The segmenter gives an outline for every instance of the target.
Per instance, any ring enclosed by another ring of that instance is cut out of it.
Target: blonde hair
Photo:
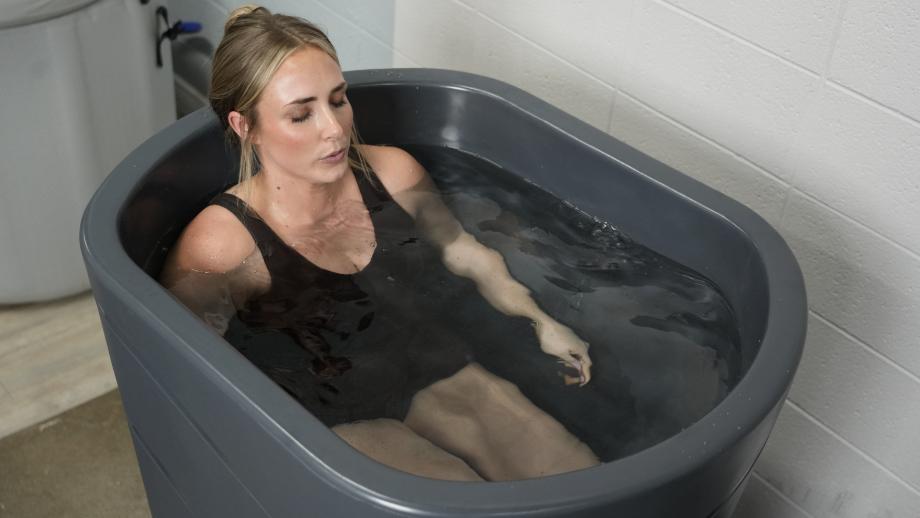
[[[239,184],[249,180],[260,168],[258,156],[249,137],[258,124],[256,106],[263,91],[276,71],[288,56],[305,46],[312,46],[326,53],[339,65],[339,60],[334,46],[324,32],[313,24],[299,17],[271,13],[268,9],[254,5],[244,5],[231,12],[225,24],[223,37],[215,53],[213,64],[209,100],[212,108],[220,120],[228,141],[240,150]],[[357,133],[353,126],[350,147],[348,151],[349,163],[353,168],[367,173],[368,167],[367,162],[354,146],[358,141]],[[249,129],[241,139],[229,125],[228,116],[231,111],[238,111],[245,119]]]

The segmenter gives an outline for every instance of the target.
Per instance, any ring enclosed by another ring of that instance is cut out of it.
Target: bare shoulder
[[[423,166],[410,154],[404,150],[397,147],[368,145],[359,145],[358,149],[380,179],[389,193],[397,193],[415,188],[428,181],[428,176]]]
[[[169,278],[181,272],[195,271],[203,273],[227,273],[239,267],[255,250],[255,243],[248,231],[238,219],[228,210],[220,206],[210,205],[201,211],[185,228],[171,251],[160,279],[167,283]]]

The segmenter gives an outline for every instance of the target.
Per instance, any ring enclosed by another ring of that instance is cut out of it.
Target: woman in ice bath
[[[210,103],[240,155],[240,182],[218,196],[188,224],[168,258],[160,280],[190,308],[224,334],[239,320],[251,333],[272,332],[296,345],[301,357],[293,357],[280,345],[259,345],[294,364],[257,364],[349,444],[380,462],[417,475],[454,480],[506,480],[537,477],[591,466],[599,462],[590,449],[524,396],[515,385],[488,372],[471,358],[468,347],[454,336],[435,334],[410,314],[386,313],[401,300],[399,274],[370,275],[381,264],[400,264],[400,240],[417,233],[423,236],[450,272],[472,280],[484,299],[502,314],[530,318],[542,349],[578,371],[574,383],[588,383],[591,365],[586,344],[569,329],[541,311],[526,288],[511,277],[502,257],[466,232],[443,203],[429,175],[414,158],[401,149],[357,144],[347,90],[334,47],[322,32],[306,20],[272,13],[261,7],[245,6],[231,13],[213,64]]]

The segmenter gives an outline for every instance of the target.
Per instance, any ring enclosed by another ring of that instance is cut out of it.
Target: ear
[[[249,132],[249,124],[245,117],[240,113],[236,111],[231,111],[228,115],[228,123],[241,140],[245,138]]]

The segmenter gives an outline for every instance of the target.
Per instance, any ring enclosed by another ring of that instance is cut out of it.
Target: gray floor
[[[112,391],[48,420],[0,439],[0,517],[33,518],[91,517],[96,518],[149,518],[150,514],[119,394]]]
[[[117,388],[109,358],[97,309],[90,293],[86,292],[60,299],[41,303],[0,306],[0,439],[48,419]]]

